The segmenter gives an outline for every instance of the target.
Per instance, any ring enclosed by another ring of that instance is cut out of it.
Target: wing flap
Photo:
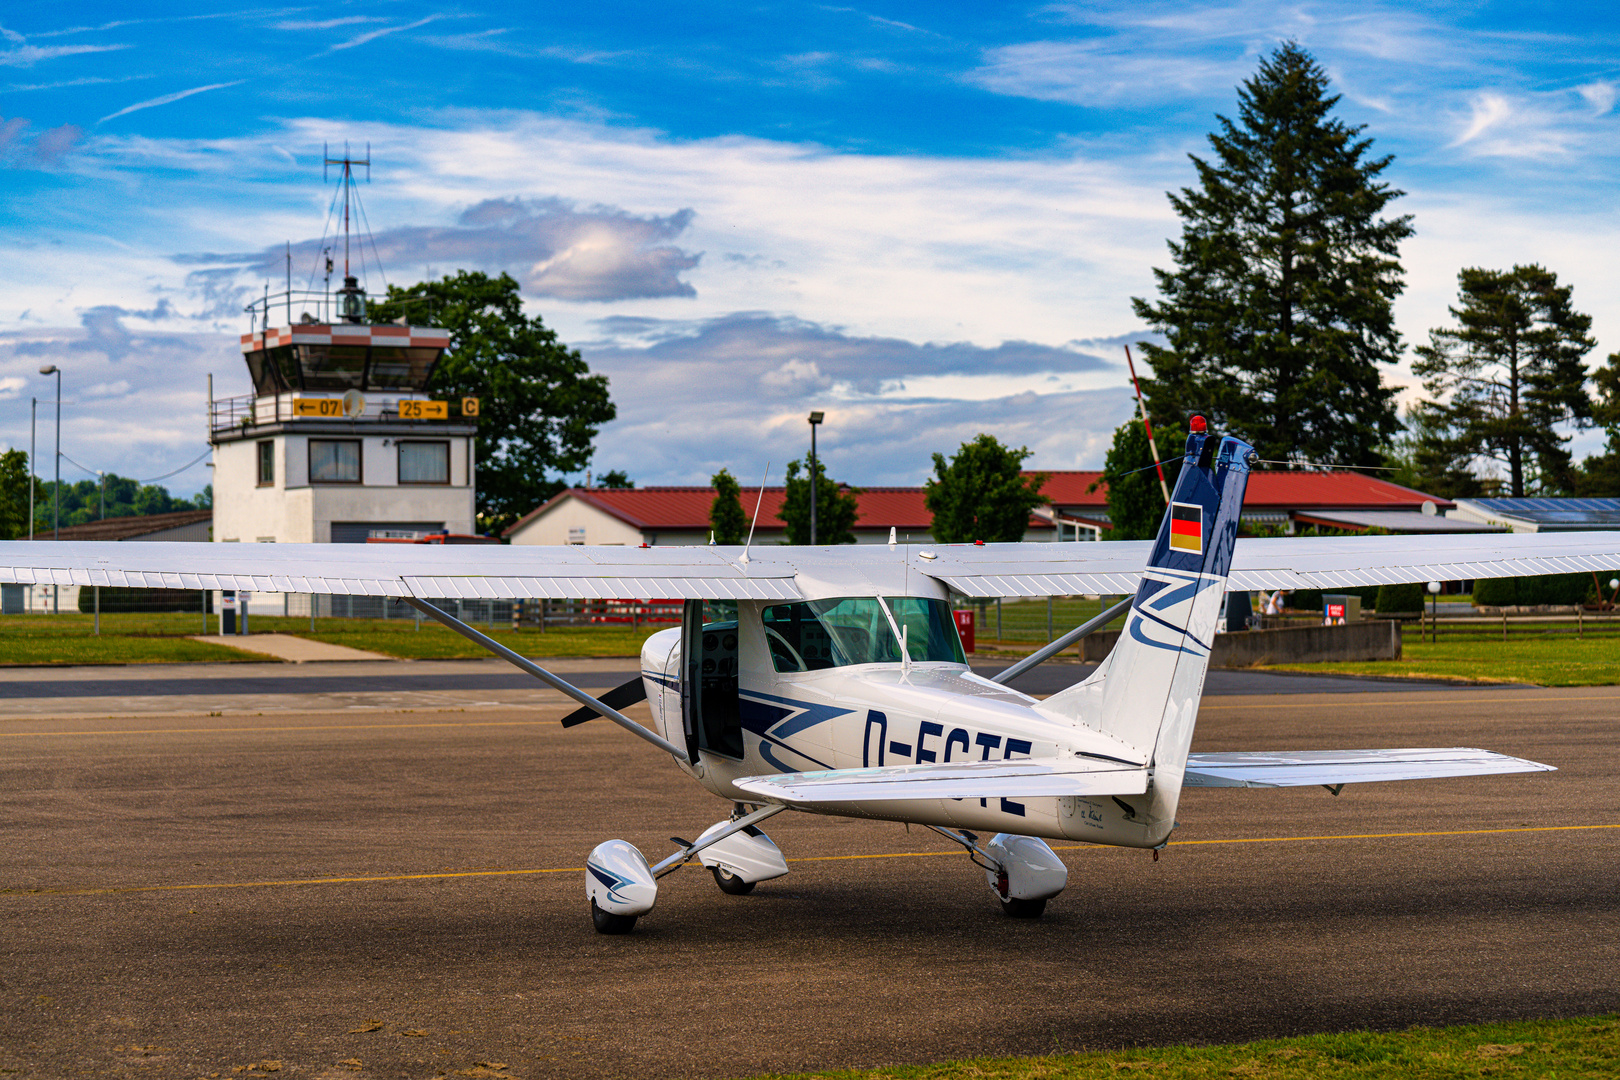
[[[1016,761],[927,764],[911,766],[836,770],[748,777],[735,781],[735,786],[769,801],[795,806],[932,799],[1047,797],[1142,794],[1146,789],[1149,772],[1142,767],[1084,759],[1021,759]]]
[[[1369,750],[1210,753],[1189,755],[1184,782],[1185,787],[1242,787],[1333,786],[1355,783],[1555,771],[1553,766],[1479,749],[1461,747]]]

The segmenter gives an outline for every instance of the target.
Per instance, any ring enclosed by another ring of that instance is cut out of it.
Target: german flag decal
[[[1195,504],[1178,503],[1172,503],[1169,542],[1171,549],[1193,553],[1202,553],[1202,506]]]

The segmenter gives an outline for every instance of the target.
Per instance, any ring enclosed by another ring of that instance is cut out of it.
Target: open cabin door
[[[745,755],[739,707],[738,656],[739,626],[737,604],[733,601],[686,600],[684,605],[682,637],[682,709],[683,729],[689,754],[695,761],[699,751],[739,760]]]

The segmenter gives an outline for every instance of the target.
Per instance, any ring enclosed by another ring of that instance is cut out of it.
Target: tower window
[[[257,484],[262,487],[274,485],[274,441],[265,440],[257,443]]]
[[[445,441],[400,441],[398,445],[398,483],[403,484],[449,484],[449,443]]]
[[[309,478],[311,483],[352,483],[357,484],[361,482],[361,445],[359,440],[338,440],[310,439],[309,444]]]

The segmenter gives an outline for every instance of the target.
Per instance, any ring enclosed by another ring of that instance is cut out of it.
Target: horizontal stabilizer
[[[1557,770],[1553,766],[1470,747],[1325,751],[1245,752],[1190,754],[1184,782],[1185,787],[1276,787],[1321,785],[1330,787],[1355,783],[1487,775]]]
[[[1045,797],[1142,794],[1146,789],[1148,776],[1146,768],[1081,758],[1061,759],[1051,758],[849,769],[749,777],[735,781],[735,786],[768,801],[794,805],[932,799]]]

